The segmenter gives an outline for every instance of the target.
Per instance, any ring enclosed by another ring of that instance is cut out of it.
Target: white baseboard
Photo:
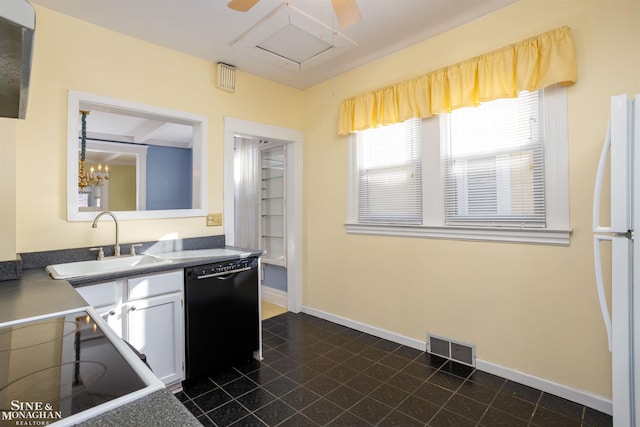
[[[287,308],[288,304],[288,293],[283,291],[272,288],[262,285],[261,288],[261,296],[262,300],[263,300],[281,307]]]
[[[476,359],[476,368],[483,371],[514,381],[563,398],[611,415],[612,411],[612,399],[585,391],[572,388],[558,383],[479,359]],[[346,318],[306,306],[302,306],[302,312],[320,318],[363,332],[419,350],[426,351],[426,342],[421,341]]]
[[[314,309],[303,305],[300,310],[304,313],[327,320],[340,325],[344,326],[385,339],[413,348],[423,351],[426,351],[426,342],[422,342],[396,333],[378,328],[362,323],[326,312]]]
[[[612,403],[611,399],[582,390],[576,389],[545,379],[489,362],[480,359],[476,359],[476,365],[477,369],[506,378],[512,381],[520,383],[586,406],[607,414],[612,415]]]

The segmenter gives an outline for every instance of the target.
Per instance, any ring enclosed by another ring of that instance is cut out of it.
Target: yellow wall
[[[16,201],[16,154],[15,143],[16,121],[12,119],[3,119],[0,119],[0,261],[5,260],[16,260],[16,211],[15,207]]]
[[[305,246],[303,304],[308,306],[424,341],[428,332],[477,345],[477,358],[572,387],[610,397],[611,362],[595,289],[592,248],[591,208],[595,170],[606,127],[610,96],[621,93],[640,93],[640,1],[567,1],[524,0],[491,15],[306,90],[304,96],[304,178]],[[347,138],[336,135],[339,102],[343,99],[464,60],[564,25],[570,25],[577,46],[578,83],[568,89],[568,121],[571,224],[573,231],[569,247],[349,235],[344,230],[347,201]]]
[[[136,166],[111,165],[109,171],[110,178],[109,183],[109,209],[113,211],[117,211],[136,210]]]
[[[112,239],[111,227],[93,230],[87,222],[66,222],[66,142],[67,96],[69,89],[205,115],[209,118],[208,183],[208,212],[223,212],[223,117],[227,116],[296,129],[302,128],[302,92],[297,90],[240,72],[237,77],[237,91],[233,94],[217,90],[214,85],[215,64],[186,55],[70,18],[45,8],[36,6],[37,24],[29,103],[26,120],[16,122],[15,138],[6,142],[15,144],[16,174],[14,191],[18,194],[15,209],[17,228],[2,224],[0,231],[16,229],[6,243],[3,234],[0,245],[1,259],[15,259],[15,253],[108,244]],[[121,221],[122,243],[157,240],[171,233],[179,238],[221,234],[223,227],[206,227],[204,218],[135,221]],[[0,186],[1,196],[7,195],[11,204],[11,190]],[[2,151],[11,153],[11,147],[3,146]]]

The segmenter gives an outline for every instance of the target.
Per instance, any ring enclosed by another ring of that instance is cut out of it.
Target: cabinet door
[[[147,362],[156,376],[167,385],[182,381],[184,377],[184,332],[182,300],[182,293],[174,293],[136,301],[131,301],[126,305],[127,315],[127,335],[125,339],[147,357]]]
[[[122,307],[117,305],[109,305],[111,306],[94,307],[97,313],[117,335],[121,338],[123,338],[123,328]]]
[[[76,290],[96,311],[116,334],[122,338],[123,334],[122,299],[123,285],[122,281],[111,281],[92,285],[77,287]]]

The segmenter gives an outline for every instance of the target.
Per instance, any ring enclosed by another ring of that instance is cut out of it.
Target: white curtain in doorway
[[[260,190],[259,185],[259,160],[258,141],[247,138],[234,137],[234,192],[235,246],[250,248],[258,248],[258,206]]]

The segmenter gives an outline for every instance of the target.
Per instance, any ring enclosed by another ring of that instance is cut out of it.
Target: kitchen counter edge
[[[178,400],[172,393],[165,389],[163,389],[143,397],[135,401],[99,415],[76,425],[86,427],[120,427],[124,425],[137,426],[172,427],[178,426],[185,427],[197,426],[201,427],[202,425]]]
[[[257,257],[261,256],[266,252],[263,250],[249,249],[230,246],[226,246],[223,248],[242,252],[242,255],[233,255],[229,254],[225,255],[188,258],[172,259],[170,263],[149,264],[149,267],[134,269],[136,270],[114,272],[97,275],[65,279],[61,279],[67,282],[74,287],[84,286],[123,278],[155,273],[172,270],[188,268],[189,267],[227,261],[242,258]],[[153,253],[153,255],[163,258],[163,253]],[[165,253],[165,256],[170,253]]]

